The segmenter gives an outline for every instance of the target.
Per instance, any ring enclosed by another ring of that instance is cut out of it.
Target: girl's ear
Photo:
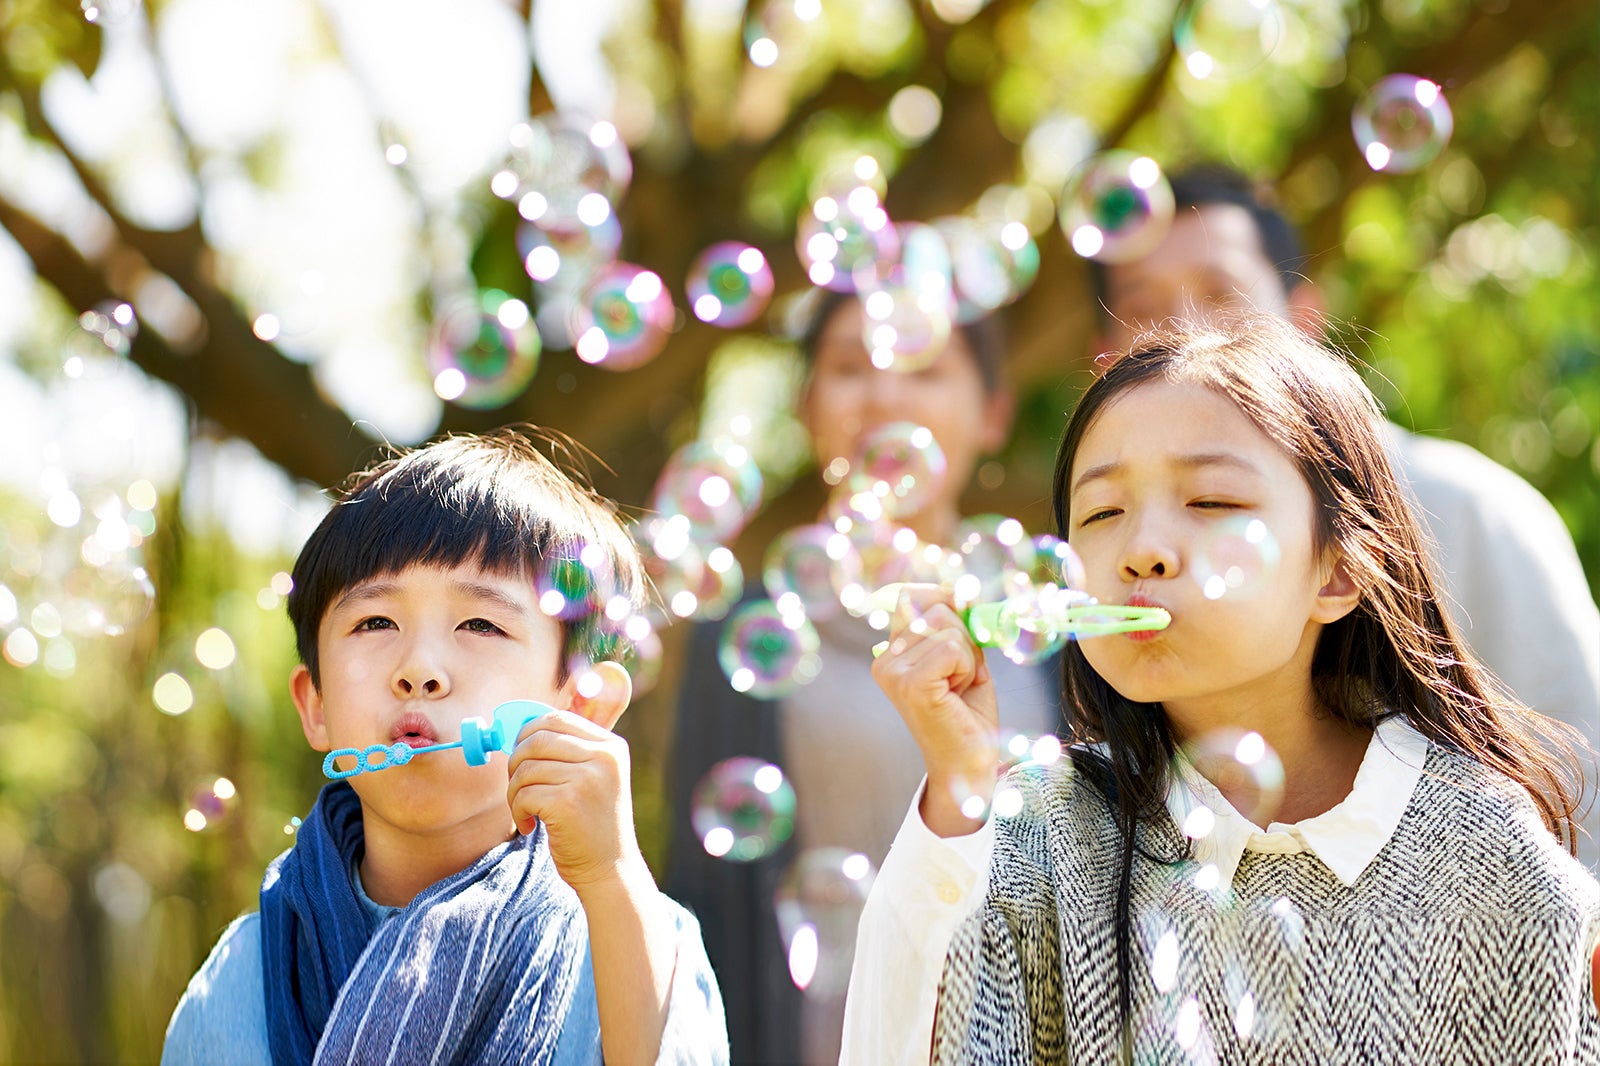
[[[1348,566],[1342,557],[1334,557],[1330,575],[1317,593],[1311,620],[1326,625],[1343,618],[1357,607],[1361,598],[1361,590],[1351,575]]]
[[[301,721],[304,735],[313,750],[322,751],[331,750],[324,714],[324,709],[321,695],[313,681],[309,669],[303,664],[298,664],[293,669],[289,680],[291,694]]]
[[[615,662],[602,661],[585,670],[574,673],[562,687],[558,697],[566,708],[604,729],[611,730],[627,708],[631,700],[631,678],[624,667]]]

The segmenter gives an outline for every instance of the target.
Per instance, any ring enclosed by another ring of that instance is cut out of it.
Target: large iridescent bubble
[[[838,847],[818,847],[801,853],[783,876],[775,895],[775,913],[788,956],[790,975],[796,986],[815,997],[841,996],[847,987],[861,913],[876,873],[867,855]]]
[[[697,256],[688,273],[686,288],[691,308],[698,319],[716,326],[734,328],[747,325],[761,316],[774,291],[774,279],[769,265],[761,250],[740,242],[728,241],[711,245]]]
[[[847,535],[828,525],[818,523],[791,528],[772,541],[767,550],[763,572],[763,582],[769,596],[786,609],[798,608],[813,620],[823,620],[836,616],[841,610],[838,589],[847,585],[860,586],[859,556]]]
[[[1069,180],[1061,199],[1060,224],[1075,251],[1081,256],[1111,263],[1127,262],[1149,253],[1162,240],[1173,219],[1174,203],[1171,188],[1158,163],[1150,157],[1118,149],[1097,155],[1080,166]]]
[[[510,135],[511,149],[505,167],[491,179],[491,189],[504,198],[516,201],[523,218],[549,226],[566,226],[582,218],[598,222],[607,213],[626,191],[632,176],[632,164],[625,146],[610,122],[591,122],[570,114],[550,113],[513,127]]]
[[[526,303],[499,290],[485,289],[473,301],[462,301],[445,309],[436,324],[424,358],[436,393],[443,399],[463,407],[486,409],[504,406],[525,390],[538,368],[542,345]]]
[[[878,499],[884,517],[892,519],[916,514],[936,498],[943,487],[948,468],[946,456],[929,428],[909,422],[891,422],[870,431],[860,442],[858,455],[846,480],[849,493],[869,493]]]
[[[1198,79],[1226,80],[1249,72],[1261,66],[1277,48],[1284,34],[1283,20],[1277,0],[1194,0],[1181,6],[1174,24],[1174,42],[1189,74]]]
[[[1382,79],[1363,97],[1352,114],[1352,128],[1355,139],[1370,167],[1376,171],[1400,174],[1418,170],[1436,158],[1448,142],[1453,132],[1453,115],[1439,85],[1431,81],[1406,74],[1394,74]]]
[[[781,609],[771,600],[756,600],[741,607],[727,619],[718,648],[719,664],[733,689],[760,699],[776,699],[814,680],[821,668],[820,639],[814,627],[803,612],[793,608]]]
[[[717,763],[699,782],[691,795],[691,822],[708,855],[736,862],[749,862],[761,858],[779,847],[792,835],[796,796],[780,768],[759,758],[739,756]]]
[[[853,291],[856,277],[894,259],[898,252],[898,234],[882,206],[876,189],[864,184],[849,188],[836,195],[822,195],[802,215],[797,226],[796,247],[802,265],[813,283],[840,291]]]
[[[687,519],[695,537],[725,542],[741,529],[749,516],[761,504],[762,480],[760,470],[747,447],[739,443],[696,441],[679,449],[671,456],[658,477],[654,495],[655,510],[662,515],[682,515]]]
[[[576,351],[581,360],[612,370],[631,370],[653,359],[664,347],[676,319],[671,297],[657,274],[634,264],[618,262],[600,272],[584,290],[575,307],[573,327]]]

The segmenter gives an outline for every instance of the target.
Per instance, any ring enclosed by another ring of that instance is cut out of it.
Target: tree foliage
[[[1374,367],[1373,383],[1399,422],[1469,442],[1521,472],[1556,502],[1599,586],[1600,318],[1595,315],[1600,34],[1589,0],[1282,0],[1282,37],[1272,57],[1231,80],[1198,80],[1185,71],[1172,29],[1200,6],[1192,0],[823,0],[823,20],[796,59],[760,69],[744,53],[742,28],[763,6],[619,1],[604,42],[616,123],[633,151],[633,186],[618,205],[625,258],[656,270],[683,303],[681,281],[695,253],[715,240],[742,239],[763,249],[784,295],[809,285],[794,253],[795,224],[822,176],[866,153],[888,174],[886,210],[899,221],[973,210],[1010,212],[1032,228],[1042,253],[1038,281],[1007,315],[1021,415],[1013,444],[984,472],[971,503],[1043,527],[1052,444],[1083,375],[1095,323],[1085,271],[1053,220],[1062,179],[1089,146],[1137,148],[1168,167],[1219,159],[1277,184],[1286,210],[1302,226],[1340,338]],[[280,693],[293,654],[270,585],[285,558],[243,550],[212,525],[185,526],[181,482],[162,498],[146,546],[158,607],[147,623],[24,668],[0,663],[0,1059],[152,1059],[177,992],[224,923],[250,901],[260,870],[319,781]],[[351,422],[350,390],[317,340],[262,339],[260,279],[217,220],[241,186],[272,203],[296,161],[288,115],[227,141],[194,125],[161,47],[164,25],[208,4],[224,24],[246,6],[215,0],[109,0],[98,7],[12,0],[0,4],[0,225],[38,278],[37,322],[14,346],[11,360],[44,382],[59,375],[61,331],[76,313],[112,301],[130,301],[143,320],[127,359],[179,397],[198,438],[241,438],[297,479],[330,485],[371,456],[377,431]],[[779,317],[737,340],[684,314],[664,354],[640,368],[617,374],[549,346],[530,389],[493,411],[443,405],[425,431],[481,429],[523,419],[573,434],[604,460],[601,489],[640,508],[669,450],[740,404],[778,412],[795,377],[785,349],[760,342]],[[337,70],[367,87],[371,122],[353,147],[382,172],[369,193],[394,198],[399,262],[383,286],[393,319],[345,325],[388,335],[405,364],[382,372],[425,382],[419,352],[444,283],[495,286],[532,299],[516,242],[517,207],[489,192],[490,159],[470,181],[441,189],[418,167],[378,163],[416,116],[375,88],[359,49],[361,4],[284,0],[302,34],[286,52],[295,79]],[[1373,172],[1350,136],[1351,107],[1379,77],[1399,71],[1442,84],[1457,123],[1448,149],[1415,175]],[[120,46],[146,55],[160,105],[132,132],[68,128],[51,94],[98,78],[115,15]],[[527,118],[555,107],[538,55],[548,11],[498,9],[523,57],[519,97],[484,106]],[[51,535],[37,499],[22,492],[0,501],[0,580],[15,583],[20,547]],[[752,558],[768,535],[815,512],[814,478],[793,478],[740,543]],[[394,8],[420,55],[452,47],[440,8]],[[197,786],[231,780],[238,798],[200,832],[182,825]],[[914,86],[938,99],[937,125],[909,136],[889,111]],[[231,633],[240,657],[223,671],[195,666],[193,640],[211,625]],[[175,718],[152,709],[154,679],[171,671],[190,680],[195,709]],[[140,199],[140,177],[158,169],[187,189],[184,209],[154,213]],[[805,461],[780,417],[767,463],[780,489]],[[223,60],[249,61],[262,43],[238,33],[215,42]],[[42,168],[71,195],[38,199],[21,176]],[[663,742],[661,719],[643,728],[646,751]],[[0,613],[0,634],[31,622]]]

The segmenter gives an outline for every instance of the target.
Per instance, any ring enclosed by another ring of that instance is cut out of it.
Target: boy
[[[168,1027],[163,1063],[362,1061],[613,1063],[728,1061],[722,1003],[693,917],[657,891],[633,836],[627,744],[610,731],[631,696],[626,671],[600,659],[610,637],[600,609],[617,596],[637,607],[643,586],[637,552],[605,502],[560,471],[521,435],[504,430],[485,437],[449,437],[360,473],[307,541],[295,565],[289,607],[301,660],[289,682],[307,741],[318,751],[404,742],[416,747],[460,739],[463,718],[488,716],[507,699],[532,699],[557,709],[526,725],[512,756],[470,767],[459,751],[444,751],[326,785],[291,849],[272,862],[262,883],[261,910],[234,921],[191,982]],[[595,595],[551,600],[551,578],[582,573]]]

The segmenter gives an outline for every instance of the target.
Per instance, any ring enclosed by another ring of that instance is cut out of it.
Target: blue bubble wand
[[[474,766],[485,765],[493,753],[511,753],[523,726],[554,709],[544,703],[530,700],[512,700],[500,704],[493,712],[491,718],[470,717],[462,721],[461,740],[418,747],[399,742],[388,745],[372,745],[365,748],[342,748],[329,751],[323,762],[323,774],[334,781],[405,765],[418,755],[460,748],[467,764]],[[343,756],[356,759],[354,766],[341,770],[334,763]]]

